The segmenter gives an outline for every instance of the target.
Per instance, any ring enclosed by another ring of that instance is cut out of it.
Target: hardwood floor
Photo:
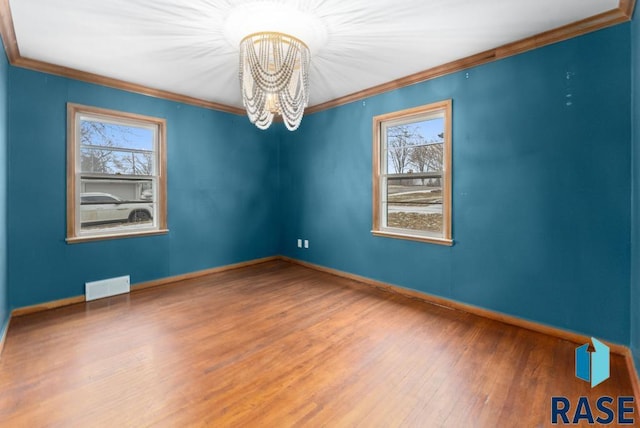
[[[574,343],[382,291],[355,282],[281,261],[276,261],[125,295],[13,318],[0,364],[0,425],[13,427],[234,426],[322,426],[533,427],[550,425],[551,396],[564,396],[576,403],[579,396],[589,396],[595,412],[595,400],[601,396],[633,396],[632,388],[623,357],[611,354],[611,378],[594,389],[574,376]]]

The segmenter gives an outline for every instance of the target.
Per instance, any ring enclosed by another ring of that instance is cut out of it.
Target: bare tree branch
[[[404,173],[409,163],[410,150],[410,146],[414,144],[415,135],[409,127],[405,125],[388,128],[387,141],[387,148],[393,164],[394,169],[396,173]]]
[[[129,127],[123,126],[117,126],[117,132],[111,128],[114,126],[102,122],[83,120],[80,125],[80,129],[81,147],[80,153],[81,159],[81,170],[85,172],[116,174],[128,174],[135,169],[126,164],[126,157],[117,154],[117,148],[122,147],[126,147],[129,142],[129,138],[133,133]],[[149,162],[142,162],[146,165]]]

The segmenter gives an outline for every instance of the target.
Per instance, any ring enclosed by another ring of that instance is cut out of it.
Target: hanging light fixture
[[[285,126],[291,131],[296,130],[299,126],[309,99],[309,80],[308,76],[310,57],[309,49],[305,43],[294,37],[280,32],[259,32],[245,37],[240,43],[240,68],[239,73],[243,102],[251,122],[261,129],[267,129],[271,124],[275,115],[281,115]]]

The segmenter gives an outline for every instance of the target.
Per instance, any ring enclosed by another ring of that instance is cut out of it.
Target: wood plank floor
[[[280,261],[276,261],[135,293],[12,319],[0,365],[0,425],[15,427],[57,426],[62,427],[222,426],[253,427],[317,426],[533,427],[550,425],[551,396],[562,395],[576,403],[579,396],[587,397],[634,395],[622,356],[611,355],[611,378],[594,389],[574,377],[574,343],[388,293],[355,282]]]

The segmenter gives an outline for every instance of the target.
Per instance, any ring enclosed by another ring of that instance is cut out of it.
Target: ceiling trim
[[[57,65],[24,57],[20,54],[9,4],[9,0],[0,0],[0,32],[10,64],[19,67],[74,79],[127,91],[201,107],[239,115],[245,115],[245,110],[240,108],[171,92],[104,76]]]
[[[634,10],[636,0],[620,0],[619,6],[619,10],[620,10],[631,20]]]
[[[23,68],[65,77],[100,85],[163,99],[180,102],[186,104],[230,113],[240,115],[245,115],[246,111],[240,108],[184,95],[141,85],[92,73],[82,71],[45,62],[22,57],[18,57],[11,65]]]
[[[636,0],[621,0],[618,8],[536,35],[432,68],[389,82],[360,91],[320,104],[309,107],[305,111],[306,115],[329,109],[352,102],[442,76],[501,59],[592,32],[631,20]]]
[[[635,6],[636,0],[620,0],[618,8],[530,37],[473,55],[354,93],[323,103],[308,107],[304,113],[310,114],[329,109],[362,99],[483,64],[501,59],[592,32],[631,20]],[[146,86],[28,58],[24,58],[20,54],[9,4],[9,0],[0,0],[0,32],[9,62],[13,66],[42,72],[141,94],[234,114],[245,115],[244,109],[158,89]]]

